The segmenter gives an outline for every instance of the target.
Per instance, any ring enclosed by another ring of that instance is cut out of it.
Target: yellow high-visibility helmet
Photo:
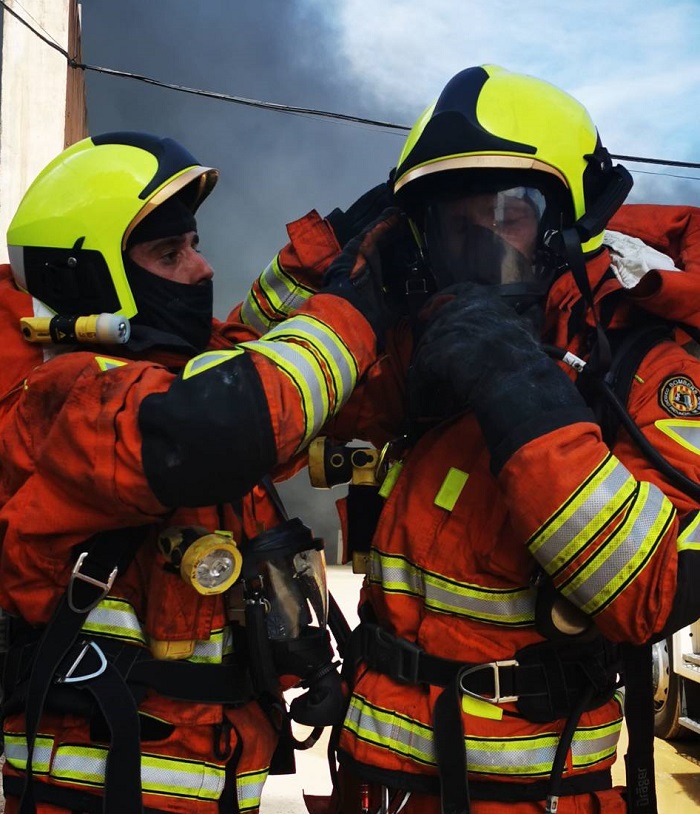
[[[614,166],[585,107],[571,96],[548,82],[491,65],[466,68],[450,80],[434,103],[423,112],[408,135],[396,169],[394,191],[398,202],[410,210],[446,182],[453,187],[460,179],[466,190],[471,180],[489,177],[514,178],[513,186],[540,186],[552,191],[561,211],[558,221],[549,221],[554,228],[576,227],[584,252],[590,252],[600,247],[605,223],[622,203],[632,185],[631,175],[620,165]]]
[[[114,132],[83,139],[62,152],[42,170],[26,192],[8,228],[7,237],[9,258],[16,284],[56,313],[76,315],[109,312],[132,318],[137,311],[124,266],[123,254],[131,231],[151,212],[175,194],[194,213],[216,184],[219,171],[201,165],[178,141],[140,132]]]

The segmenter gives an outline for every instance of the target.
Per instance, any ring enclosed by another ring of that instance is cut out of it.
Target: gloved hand
[[[415,392],[440,392],[452,411],[474,410],[492,457],[492,468],[496,473],[513,453],[530,440],[567,424],[594,419],[572,381],[545,353],[528,328],[529,324],[500,298],[498,288],[464,283],[441,290],[428,305],[429,321],[416,347],[409,377],[409,389]]]
[[[343,250],[326,271],[320,293],[331,293],[346,299],[368,320],[375,333],[379,351],[383,348],[386,331],[395,320],[386,304],[382,284],[382,250],[386,251],[401,234],[401,220],[399,210],[395,208],[388,208],[358,235],[349,241]]]
[[[363,194],[344,211],[337,207],[331,212],[325,218],[331,226],[341,248],[345,246],[348,241],[360,233],[388,208],[394,206],[392,169],[388,180],[377,185]]]

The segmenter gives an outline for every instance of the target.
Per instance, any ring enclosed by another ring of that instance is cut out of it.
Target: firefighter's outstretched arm
[[[379,277],[379,249],[398,221],[395,211],[389,210],[347,245],[325,274],[322,290],[299,310],[260,339],[226,350],[210,351],[192,359],[166,392],[145,397],[139,413],[144,471],[155,495],[165,506],[210,505],[216,501],[229,501],[246,493],[276,464],[285,462],[311,441],[325,422],[339,411],[382,345],[386,324]]]

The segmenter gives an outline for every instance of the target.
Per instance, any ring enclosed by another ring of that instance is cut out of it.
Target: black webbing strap
[[[458,674],[439,696],[434,707],[434,736],[440,782],[441,814],[469,814],[471,809],[467,773],[466,753],[462,728],[462,719],[460,678]]]
[[[145,536],[148,527],[113,530],[96,535],[87,542],[74,567],[66,593],[61,599],[38,644],[27,687],[25,721],[27,756],[24,786],[19,805],[19,814],[35,814],[35,786],[33,782],[33,755],[36,736],[49,689],[53,683],[63,661],[75,643],[87,615],[107,594],[117,574],[125,570]],[[107,794],[105,785],[105,812],[120,814],[125,810],[141,812],[140,765],[135,779],[119,777],[120,784],[134,783],[138,788],[138,803],[134,809],[107,809]],[[63,679],[72,679],[71,668],[76,668],[88,651],[84,650],[76,662],[67,666]],[[106,778],[114,775],[110,762],[113,753],[109,752],[107,760]],[[139,736],[131,746],[138,751]],[[133,788],[128,799],[136,796]]]
[[[621,647],[623,664],[625,691],[625,717],[628,733],[628,750],[625,756],[627,791],[627,809],[630,814],[657,814],[654,761],[654,711],[653,700],[654,694],[652,664],[652,645],[646,644],[639,646],[624,643]]]

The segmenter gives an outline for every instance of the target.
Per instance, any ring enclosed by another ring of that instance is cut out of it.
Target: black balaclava
[[[147,344],[172,347],[199,353],[206,348],[211,334],[213,311],[213,287],[211,279],[195,284],[183,284],[166,279],[148,271],[129,258],[128,250],[139,243],[180,235],[197,229],[193,212],[177,197],[171,197],[155,209],[135,227],[128,240],[124,258],[126,274],[136,303],[137,313],[130,321],[135,329],[132,333],[134,344]]]

